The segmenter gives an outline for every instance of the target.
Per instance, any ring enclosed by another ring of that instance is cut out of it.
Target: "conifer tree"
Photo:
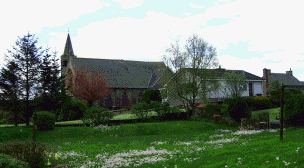
[[[9,61],[7,65],[3,67],[2,68],[0,72],[0,88],[1,86],[3,92],[2,94],[1,101],[1,105],[4,109],[5,110],[11,112],[10,116],[14,115],[14,119],[15,125],[16,127],[18,125],[19,109],[19,105],[18,101],[20,97],[20,90],[19,88],[20,84],[20,80],[18,76],[19,70],[18,65],[12,61]]]
[[[34,112],[29,108],[29,104],[30,100],[34,98],[35,94],[37,91],[36,89],[39,83],[38,78],[39,72],[38,70],[41,63],[41,57],[44,53],[46,51],[41,48],[43,47],[37,47],[37,38],[34,37],[34,35],[28,33],[28,34],[21,38],[19,36],[18,39],[13,47],[13,50],[8,50],[8,55],[5,56],[9,58],[13,61],[18,65],[19,69],[18,77],[20,78],[20,88],[22,91],[22,98],[24,99],[25,103],[25,114],[26,124],[28,127],[30,118]]]

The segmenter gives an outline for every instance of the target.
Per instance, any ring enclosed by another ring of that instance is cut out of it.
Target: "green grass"
[[[279,119],[280,113],[280,107],[278,108],[269,109],[265,110],[253,111],[252,114],[256,114],[262,112],[267,112],[268,110],[269,114],[269,120],[277,120],[276,117],[278,117]]]
[[[84,165],[88,167],[109,167],[115,164],[119,167],[153,167],[208,167],[212,168],[221,167],[284,167],[304,167],[304,139],[303,134],[304,128],[292,129],[294,128],[286,128],[283,141],[278,140],[280,133],[276,130],[271,130],[278,132],[264,131],[246,131],[240,132],[239,128],[222,125],[206,120],[199,121],[172,121],[157,123],[149,123],[127,124],[102,128],[82,127],[56,127],[54,131],[38,132],[36,141],[46,143],[55,152],[50,155],[53,157],[56,152],[60,156],[57,164],[62,165],[68,164],[78,168]],[[0,127],[0,143],[5,143],[11,141],[26,141],[31,139],[32,131],[32,127],[17,126],[19,127]]]

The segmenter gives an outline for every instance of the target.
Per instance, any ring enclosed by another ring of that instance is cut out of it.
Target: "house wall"
[[[231,94],[226,87],[226,82],[224,81],[220,81],[221,88],[216,91],[208,93],[207,94],[207,98],[216,99],[220,99],[225,98],[228,96],[225,94],[231,95]],[[169,90],[170,90],[174,88],[173,82],[168,85],[168,95],[167,100],[170,104],[172,106],[184,105],[183,104],[182,99],[179,98],[176,92],[172,91],[171,90],[171,94]],[[258,94],[263,94],[263,85],[262,81],[252,81],[252,88],[253,96],[255,96]],[[241,96],[244,97],[249,97],[249,81],[246,86],[247,86],[246,89]],[[199,94],[196,98],[196,103],[202,103],[202,100],[200,100]]]

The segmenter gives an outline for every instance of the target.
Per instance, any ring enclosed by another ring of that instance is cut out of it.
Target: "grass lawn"
[[[157,123],[126,124],[117,126],[95,128],[91,127],[56,127],[54,131],[38,132],[37,137],[37,141],[48,144],[53,151],[50,155],[59,154],[59,159],[56,164],[60,165],[64,165],[68,164],[75,168],[102,167],[181,167],[204,167],[208,168],[225,167],[298,167],[296,168],[304,167],[304,138],[303,134],[304,128],[286,128],[283,141],[278,140],[280,134],[278,130],[240,131],[239,128],[222,125],[206,120],[199,121],[172,121]],[[19,126],[17,127],[0,127],[0,143],[4,143],[10,141],[22,141],[31,140],[32,132],[32,127]]]
[[[254,111],[252,112],[253,114],[256,113],[268,111],[269,113],[269,120],[276,120],[276,117],[278,117],[279,119],[280,115],[280,107],[278,108],[276,108],[264,110]]]

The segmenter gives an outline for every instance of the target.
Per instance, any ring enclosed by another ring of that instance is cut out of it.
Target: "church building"
[[[68,34],[63,55],[61,57],[61,73],[67,75],[66,81],[69,80],[72,74],[74,74],[73,67],[75,66],[77,70],[86,69],[91,69],[92,73],[102,73],[106,74],[105,79],[108,87],[113,90],[109,96],[95,102],[93,103],[99,106],[112,109],[113,107],[122,108],[131,108],[132,105],[140,101],[144,91],[147,89],[159,89],[163,88],[164,84],[173,76],[172,70],[165,65],[164,62],[153,62],[133,61],[125,60],[86,58],[82,58],[75,56],[73,50],[71,40],[69,34]]]

